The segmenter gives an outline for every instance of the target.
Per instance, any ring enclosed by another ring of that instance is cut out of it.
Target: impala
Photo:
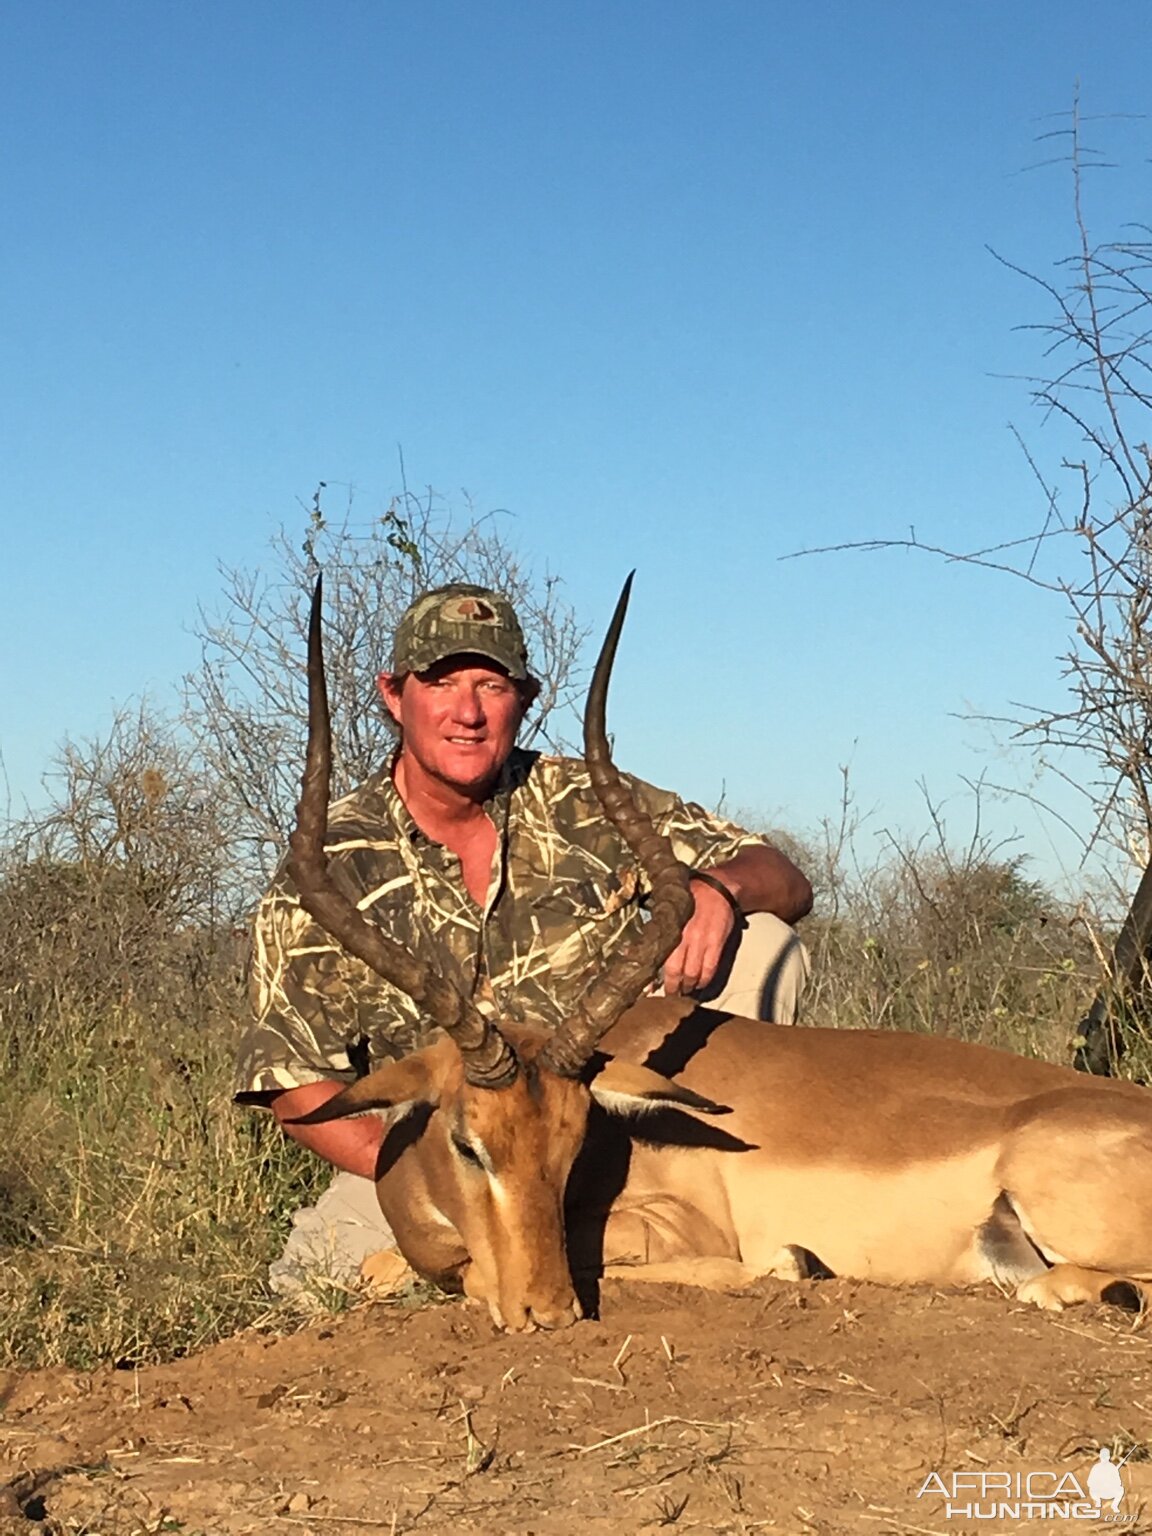
[[[404,1256],[420,1275],[485,1301],[497,1326],[512,1330],[564,1326],[583,1316],[586,1279],[606,1274],[724,1286],[767,1274],[799,1279],[815,1269],[884,1283],[997,1284],[1049,1310],[1086,1299],[1141,1306],[1152,1278],[1152,1108],[1142,1088],[980,1046],[899,1032],[786,1029],[699,1008],[689,999],[646,996],[692,909],[686,871],[632,800],[611,760],[605,726],[606,691],[632,580],[628,578],[596,665],[585,714],[585,755],[596,794],[648,877],[650,919],[637,937],[588,980],[583,1007],[554,1033],[490,1020],[446,978],[396,945],[343,895],[330,876],[324,848],[331,750],[317,583],[309,639],[309,741],[290,866],[304,908],[344,947],[416,1000],[443,1035],[435,1043],[370,1073],[300,1120],[308,1124],[375,1110],[388,1124],[377,1167],[378,1199]]]

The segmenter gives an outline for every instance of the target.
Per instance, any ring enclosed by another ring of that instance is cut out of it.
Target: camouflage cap
[[[479,586],[459,582],[426,592],[414,601],[402,617],[395,633],[391,666],[392,673],[422,672],[446,657],[462,654],[477,654],[495,662],[512,677],[521,681],[529,677],[525,639],[511,603],[505,596]]]

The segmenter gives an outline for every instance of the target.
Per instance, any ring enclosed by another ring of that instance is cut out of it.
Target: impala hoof
[[[1140,1311],[1148,1302],[1148,1295],[1143,1286],[1122,1276],[1072,1265],[1058,1264],[1043,1273],[1026,1280],[1016,1288],[1016,1298],[1050,1311],[1060,1311],[1066,1306],[1081,1303],[1105,1303],[1118,1306],[1127,1310]]]

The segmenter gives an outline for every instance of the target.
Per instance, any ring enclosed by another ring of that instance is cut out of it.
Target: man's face
[[[479,656],[464,655],[446,658],[423,673],[398,676],[382,672],[377,682],[384,703],[403,731],[403,751],[410,764],[430,777],[470,795],[489,791],[514,745],[525,708],[517,685],[497,665]]]

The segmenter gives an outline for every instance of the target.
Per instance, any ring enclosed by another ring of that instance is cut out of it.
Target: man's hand
[[[791,925],[812,910],[812,888],[806,877],[781,851],[766,843],[744,847],[731,859],[706,871],[710,877],[726,885],[742,913],[770,912]],[[724,896],[705,880],[693,879],[690,886],[696,910],[684,928],[681,941],[665,963],[663,974],[664,990],[669,995],[692,993],[709,985],[714,978],[726,943],[736,924],[737,914]]]
[[[692,993],[708,985],[715,974],[726,943],[735,926],[736,918],[731,904],[711,886],[701,881],[693,881],[690,887],[695,903],[695,910],[685,926],[679,944],[666,961],[663,970],[663,983],[666,995]]]

